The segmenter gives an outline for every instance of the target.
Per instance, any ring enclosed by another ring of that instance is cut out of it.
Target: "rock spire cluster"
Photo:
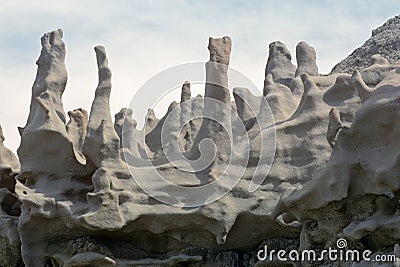
[[[209,38],[210,60],[205,64],[206,76],[204,95],[192,96],[190,81],[182,81],[181,99],[171,103],[165,115],[160,120],[150,108],[143,129],[138,129],[132,108],[123,108],[113,117],[110,112],[111,72],[104,46],[95,46],[99,78],[90,112],[80,108],[65,113],[62,101],[67,82],[66,53],[62,29],[43,34],[36,78],[33,85],[29,115],[25,126],[20,128],[21,140],[17,158],[4,144],[5,138],[0,126],[0,266],[20,266],[35,267],[60,266],[264,266],[257,256],[257,251],[265,246],[269,249],[319,250],[334,246],[339,237],[346,238],[349,249],[371,250],[373,255],[390,254],[400,257],[400,221],[399,217],[400,181],[398,177],[400,148],[400,69],[395,64],[397,52],[383,49],[380,54],[370,55],[369,41],[327,75],[319,75],[315,49],[302,40],[296,47],[296,66],[288,48],[281,41],[271,42],[266,63],[263,93],[255,96],[247,87],[230,88],[228,81],[232,41],[229,37]],[[244,170],[239,180],[229,192],[207,205],[195,207],[162,203],[162,198],[175,193],[172,184],[190,188],[220,181],[218,189],[203,196],[205,203],[227,185],[219,180],[220,175],[226,177],[240,170]],[[176,157],[180,153],[194,162],[204,156],[204,139],[209,140],[216,155],[205,168],[198,172],[182,171],[182,158]],[[383,47],[379,40],[395,30],[399,18],[395,17],[373,32],[377,47]],[[145,178],[152,186],[165,192],[164,196],[152,196],[139,185],[137,177]],[[259,168],[272,153],[274,164],[260,173]],[[150,182],[159,174],[169,182],[162,185]],[[265,142],[273,144],[273,151],[264,151]],[[247,161],[241,161],[245,148],[249,150]],[[315,266],[319,262],[303,261],[304,266]],[[260,181],[256,190],[249,190],[256,180]],[[274,257],[271,267],[282,263]],[[334,262],[325,261],[325,266],[336,266]]]

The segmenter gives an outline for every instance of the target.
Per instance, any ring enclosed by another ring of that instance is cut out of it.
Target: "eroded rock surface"
[[[20,253],[21,253],[20,248],[21,245],[17,229],[18,217],[21,213],[20,202],[15,195],[15,176],[20,172],[20,165],[18,160],[14,153],[7,148],[5,146],[3,142],[5,139],[1,126],[0,127],[0,202],[1,206],[0,213],[0,266],[18,266],[22,261]]]
[[[294,78],[296,67],[291,63],[292,58],[290,52],[287,48],[285,44],[279,41],[275,41],[269,45],[269,54],[265,71],[265,78],[270,74],[272,75],[272,79],[276,82],[281,83],[288,86],[292,78]]]
[[[316,62],[316,53],[314,48],[310,46],[305,42],[300,42],[296,47],[296,51],[297,67],[295,75],[296,77],[301,75],[305,73],[310,75],[312,76],[316,76],[319,74],[318,69]]]
[[[292,64],[289,50],[281,41],[270,44],[263,95],[254,95],[246,88],[234,88],[232,101],[228,81],[228,72],[232,42],[229,37],[209,39],[210,60],[205,64],[206,83],[204,96],[191,97],[190,81],[183,82],[180,102],[171,103],[165,115],[159,120],[150,108],[143,129],[138,129],[131,109],[124,108],[112,119],[110,109],[111,73],[104,47],[95,47],[99,76],[99,80],[89,116],[85,110],[79,108],[69,112],[67,121],[61,100],[67,81],[63,32],[59,29],[42,36],[42,51],[38,61],[38,71],[32,90],[30,111],[26,126],[20,129],[21,143],[17,157],[3,145],[4,137],[0,127],[0,266],[62,266],[278,266],[286,264],[300,266],[298,262],[280,262],[275,258],[270,262],[258,261],[257,251],[265,246],[286,251],[335,247],[338,237],[346,238],[349,248],[371,250],[373,254],[399,254],[400,231],[399,208],[400,191],[399,172],[400,70],[380,55],[371,55],[371,65],[348,73],[337,73],[323,76],[318,74],[315,49],[303,42],[297,45],[297,67]],[[173,184],[192,188],[206,185],[221,178],[232,177],[241,172],[238,182],[220,198],[207,202],[230,184],[220,183],[213,191],[200,195],[180,195],[172,206],[162,202],[171,195],[178,194]],[[207,167],[196,172],[184,170],[180,166],[194,166],[205,138],[211,139],[216,149],[216,156]],[[191,206],[186,203],[199,196],[206,205]],[[152,195],[143,188],[143,180],[158,191]],[[157,183],[156,175],[160,175],[169,183]],[[300,265],[315,266],[321,263],[305,261]],[[325,266],[343,266],[336,262],[324,262]],[[226,129],[209,118],[218,118]],[[192,160],[190,165],[184,165],[185,160]]]
[[[400,44],[399,32],[400,20],[400,15],[390,19],[381,26],[373,30],[370,38],[360,47],[356,49],[345,59],[334,66],[331,73],[351,73],[355,70],[367,67],[375,60],[371,57],[376,54],[379,54],[388,60],[391,64],[398,65],[400,58],[400,52],[398,48]]]

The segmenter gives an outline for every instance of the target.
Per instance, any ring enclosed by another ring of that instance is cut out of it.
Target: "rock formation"
[[[336,137],[338,132],[343,126],[343,125],[341,121],[340,114],[336,108],[334,106],[329,113],[329,121],[328,128],[326,136],[328,143],[333,147],[336,140]]]
[[[101,46],[96,46],[95,49],[97,61],[99,81],[96,90],[94,100],[92,104],[88,123],[86,140],[85,138],[84,152],[93,162],[96,167],[100,167],[103,161],[112,160],[119,160],[119,154],[120,140],[114,129],[109,106],[111,89],[111,71],[108,65],[108,60],[106,56],[105,48]]]
[[[358,69],[364,68],[372,64],[374,61],[373,55],[379,54],[387,60],[380,60],[380,64],[388,62],[397,66],[400,59],[400,51],[397,49],[400,44],[399,32],[400,20],[400,16],[395,17],[390,19],[381,26],[373,30],[372,31],[372,36],[360,47],[356,49],[345,59],[334,66],[331,73],[351,73]]]
[[[305,42],[300,42],[296,47],[296,51],[297,67],[295,75],[296,77],[299,76],[304,73],[308,74],[312,76],[318,76],[318,68],[316,62],[316,53],[314,48],[310,46]]]
[[[115,116],[114,128],[120,140],[120,147],[123,149],[124,153],[128,153],[132,156],[138,159],[143,159],[148,158],[148,154],[149,152],[146,145],[144,143],[144,131],[136,129],[137,125],[136,120],[132,118],[133,113],[131,109],[127,108],[122,108]]]
[[[17,228],[19,216],[21,212],[20,203],[15,195],[15,178],[20,170],[20,165],[16,156],[8,149],[4,146],[3,142],[5,139],[1,126],[0,127],[0,202],[1,206],[0,215],[0,266],[16,266],[22,262],[20,254],[20,247],[21,245]]]
[[[41,39],[42,48],[40,56],[36,63],[38,67],[36,78],[32,88],[32,95],[29,115],[27,123],[21,132],[21,142],[18,152],[19,159],[21,163],[21,174],[33,172],[59,172],[62,170],[69,172],[80,169],[77,167],[86,163],[85,159],[80,151],[76,151],[72,141],[69,137],[66,126],[66,119],[61,99],[67,82],[67,73],[65,63],[65,45],[62,39],[63,34],[62,29],[45,34]],[[36,141],[38,140],[47,140],[44,143]],[[28,151],[35,151],[34,154]]]
[[[67,83],[63,32],[59,30],[44,34],[26,127],[20,128],[21,142],[17,157],[3,145],[4,137],[0,127],[0,266],[46,267],[51,266],[345,266],[375,266],[366,261],[348,262],[308,260],[283,262],[275,257],[266,261],[260,259],[258,251],[266,246],[269,250],[302,251],[312,249],[318,252],[331,247],[337,248],[337,240],[342,237],[348,242],[346,249],[370,250],[372,255],[399,255],[400,231],[399,209],[400,189],[399,171],[400,131],[400,69],[380,55],[371,55],[371,65],[349,72],[318,75],[315,50],[303,41],[296,46],[297,68],[292,64],[289,50],[280,42],[274,42],[269,47],[263,94],[255,95],[244,86],[232,90],[234,102],[229,87],[229,65],[232,42],[229,37],[209,39],[210,60],[206,63],[206,82],[204,96],[191,97],[190,81],[183,82],[180,103],[173,101],[160,121],[150,108],[143,128],[139,130],[131,108],[122,108],[112,121],[110,109],[111,73],[104,47],[95,47],[99,78],[89,116],[85,110],[79,108],[69,112],[67,122],[61,99]]]
[[[279,41],[275,41],[269,45],[269,54],[265,71],[265,77],[271,74],[274,81],[282,84],[289,85],[291,80],[294,76],[296,69],[296,67],[292,64],[291,60],[292,58],[290,52],[287,48],[286,45]]]
[[[390,72],[387,76],[373,91],[370,97],[357,111],[352,126],[339,132],[331,157],[320,175],[300,189],[280,200],[275,211],[277,215],[288,212],[287,216],[303,222],[303,232],[304,240],[301,244],[302,249],[315,246],[316,242],[325,247],[333,245],[339,236],[345,237],[354,247],[379,250],[385,247],[389,249],[381,252],[390,252],[399,240],[398,197],[400,184],[397,176],[398,148],[398,142],[396,137],[397,127],[390,123],[397,120],[400,79],[399,69]]]
[[[75,153],[79,154],[75,156],[81,159],[85,158],[83,154],[83,147],[84,143],[87,133],[88,115],[86,111],[80,108],[73,111],[68,112],[69,120],[67,124],[67,130],[69,137],[72,142]]]
[[[292,92],[289,87],[279,83],[275,83],[271,74],[269,74],[265,77],[263,94],[271,108],[273,114],[276,121],[280,121],[289,118],[295,110],[297,104],[295,100]]]
[[[247,121],[255,117],[258,113],[260,109],[260,105],[261,101],[260,97],[255,96],[251,93],[249,89],[237,87],[233,89],[233,94],[235,101],[236,111],[241,120],[245,123]]]
[[[210,59],[206,64],[206,83],[204,97],[204,104],[202,124],[194,142],[192,150],[195,158],[200,157],[206,157],[210,162],[210,167],[216,161],[220,163],[225,162],[231,153],[231,146],[229,141],[232,134],[231,129],[231,122],[230,93],[228,85],[228,66],[230,61],[231,45],[231,38],[226,36],[222,38],[209,38],[209,44],[208,48],[210,53]],[[207,155],[201,153],[199,147],[204,139],[206,144],[204,151],[207,151]],[[215,178],[219,175],[214,175],[210,174],[210,176]],[[207,140],[213,140],[208,143]]]
[[[149,132],[154,129],[159,122],[159,119],[157,118],[153,109],[149,108],[146,116],[145,131],[148,132]]]
[[[181,128],[179,134],[179,140],[180,148],[182,151],[186,151],[190,149],[193,143],[191,131],[192,128],[190,124],[192,111],[191,110],[191,104],[192,100],[191,99],[190,82],[187,81],[183,84],[182,89],[180,105],[181,110],[180,115],[180,126]]]

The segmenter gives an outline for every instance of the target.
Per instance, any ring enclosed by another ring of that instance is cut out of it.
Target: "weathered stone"
[[[95,49],[97,61],[99,78],[98,87],[96,88],[95,97],[92,104],[88,124],[88,128],[84,146],[84,154],[88,156],[97,167],[101,166],[103,161],[112,161],[120,159],[119,149],[120,147],[120,140],[114,129],[110,111],[111,75],[111,71],[108,65],[108,60],[106,56],[105,48],[101,46],[96,46]]]
[[[223,160],[219,158],[229,156],[230,152],[230,145],[225,141],[229,140],[229,133],[231,121],[230,94],[228,87],[228,66],[230,58],[231,46],[231,39],[226,36],[222,38],[209,38],[209,44],[208,48],[210,53],[210,61],[206,63],[206,82],[204,100],[203,118],[201,127],[194,143],[194,153],[197,157],[199,155],[198,148],[200,141],[206,138],[212,139],[216,147],[218,155],[216,160]],[[225,131],[221,130],[222,124],[226,126]]]
[[[244,122],[248,121],[250,119],[255,117],[258,113],[260,109],[261,101],[261,97],[263,96],[255,96],[251,93],[249,89],[237,87],[233,89],[233,95],[235,99],[236,111],[241,120]]]
[[[32,95],[29,115],[26,126],[21,131],[21,143],[18,149],[18,155],[21,163],[22,173],[33,172],[52,172],[60,174],[74,171],[78,166],[86,163],[86,159],[79,151],[74,150],[79,148],[73,146],[66,128],[66,119],[61,98],[66,86],[67,78],[67,73],[65,65],[65,45],[62,40],[63,34],[62,29],[45,34],[41,39],[42,50],[39,58],[37,61],[38,68],[36,78],[32,88]],[[43,139],[47,142],[36,142]],[[34,155],[31,151],[35,151]]]
[[[137,129],[137,122],[132,118],[133,112],[131,109],[126,108],[122,108],[115,116],[114,128],[117,134],[120,139],[120,145],[124,152],[125,153],[129,153],[133,156],[139,159],[148,159],[147,151],[147,147],[144,141],[144,132]],[[124,150],[127,149],[128,151]]]
[[[279,41],[274,41],[269,46],[269,54],[265,71],[265,77],[271,74],[274,81],[288,86],[290,85],[291,79],[293,79],[295,74],[296,68],[291,61],[292,58],[290,52],[287,48],[285,44]]]
[[[293,96],[292,92],[289,88],[284,85],[274,82],[271,73],[266,78],[264,82],[264,91],[263,93],[272,111],[274,118],[276,122],[281,121],[290,117],[296,109],[297,105]]]
[[[305,42],[300,42],[296,47],[296,51],[297,67],[295,75],[296,77],[301,75],[305,73],[310,75],[313,76],[319,76],[318,69],[316,62],[316,53],[314,48],[310,46]]]
[[[187,80],[183,85],[182,88],[180,106],[180,127],[182,128],[179,133],[179,143],[181,151],[187,151],[191,148],[193,141],[191,131],[191,121],[192,115],[191,106],[192,102],[191,97],[190,84]]]
[[[7,148],[3,143],[5,139],[1,126],[0,127],[0,266],[16,266],[22,262],[20,247],[21,245],[17,228],[19,216],[21,212],[20,203],[15,196],[15,177],[20,170],[20,165],[18,160],[14,153]]]
[[[20,162],[3,144],[4,137],[0,127],[0,265],[36,267],[58,266],[283,266],[298,263],[258,260],[257,251],[264,246],[273,249],[296,250],[334,248],[339,236],[348,240],[348,249],[371,250],[373,255],[392,253],[399,256],[400,227],[399,213],[400,183],[398,179],[400,142],[399,137],[400,70],[379,55],[371,56],[373,64],[352,74],[318,75],[314,50],[303,42],[298,45],[296,78],[290,53],[282,43],[271,43],[263,96],[255,96],[244,88],[235,88],[232,102],[228,84],[228,68],[232,43],[229,37],[209,40],[210,61],[206,63],[205,97],[199,96],[192,98],[188,81],[182,85],[180,104],[173,101],[160,121],[150,108],[144,128],[139,131],[131,109],[121,109],[112,121],[110,110],[111,74],[103,47],[96,47],[99,81],[89,118],[84,110],[77,109],[68,113],[70,120],[66,123],[61,97],[66,85],[65,48],[60,29],[42,37],[42,51],[38,61],[38,73],[33,87],[30,111],[25,128],[21,128]],[[201,157],[212,149],[216,149],[215,158],[197,170]],[[333,262],[302,262],[303,266],[321,265],[335,266]],[[206,139],[214,146],[200,152],[200,143]]]
[[[326,136],[328,143],[333,147],[336,140],[336,137],[338,132],[343,126],[343,125],[340,118],[340,114],[338,110],[334,107],[333,107],[329,113],[329,121],[328,128]]]
[[[400,45],[399,32],[400,20],[400,16],[396,16],[387,21],[381,26],[373,30],[370,38],[361,46],[357,48],[345,59],[344,59],[333,67],[331,73],[338,73],[340,72],[351,73],[358,69],[359,70],[368,66],[375,61],[372,57],[375,54],[379,54],[388,60],[389,63],[397,65],[400,59],[400,51],[397,49]],[[379,60],[381,64],[386,61]]]

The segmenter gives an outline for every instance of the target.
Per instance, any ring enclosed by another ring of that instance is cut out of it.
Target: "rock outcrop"
[[[220,164],[226,163],[232,154],[232,148],[231,144],[232,140],[231,114],[232,112],[230,94],[228,83],[228,72],[232,42],[229,36],[225,36],[222,38],[209,38],[209,42],[208,49],[210,53],[210,60],[205,64],[206,72],[206,81],[204,97],[204,106],[202,114],[202,123],[191,150],[191,158],[197,161],[206,162],[203,167],[196,167],[196,169],[203,169],[207,164],[208,180],[215,180],[222,174],[223,170],[217,167]]]
[[[400,45],[399,29],[400,25],[400,15],[390,19],[381,26],[373,30],[372,31],[372,36],[360,47],[356,49],[345,59],[344,59],[333,67],[331,73],[351,73],[358,69],[364,68],[370,65],[374,62],[379,64],[385,64],[388,62],[391,64],[398,65],[400,58],[400,52],[398,48]],[[376,62],[372,56],[376,54],[379,54],[387,60],[380,60]]]
[[[301,75],[305,73],[310,75],[311,76],[318,76],[319,72],[318,73],[318,68],[316,62],[316,53],[314,48],[310,46],[305,42],[300,42],[296,47],[296,51],[297,67],[295,75],[296,77]]]
[[[120,140],[120,147],[123,149],[124,153],[128,153],[132,156],[138,159],[144,159],[148,158],[148,153],[149,153],[147,145],[144,142],[144,131],[136,129],[137,125],[136,120],[132,118],[133,113],[131,109],[127,108],[123,108],[115,115],[114,128]]]
[[[274,116],[275,121],[281,121],[290,117],[296,108],[297,104],[292,92],[289,87],[279,83],[275,83],[271,74],[269,74],[265,77],[263,94],[271,109]]]
[[[265,78],[271,73],[273,81],[289,86],[291,79],[294,78],[296,67],[291,63],[292,58],[290,52],[287,48],[285,44],[279,41],[275,41],[269,45],[269,54],[265,71]]]
[[[183,82],[180,101],[171,103],[165,115],[159,120],[150,108],[142,130],[138,129],[131,107],[121,109],[112,120],[110,109],[111,73],[104,47],[95,46],[99,78],[89,116],[85,110],[79,108],[69,112],[67,122],[61,98],[67,83],[63,32],[58,30],[43,35],[37,74],[32,90],[31,106],[26,126],[20,129],[21,141],[17,157],[3,145],[4,137],[0,127],[0,265],[33,267],[64,266],[284,266],[367,266],[368,261],[346,262],[310,260],[281,262],[277,256],[264,261],[258,252],[264,248],[289,251],[322,250],[337,246],[337,240],[342,237],[348,242],[346,249],[369,250],[372,255],[399,255],[400,231],[399,209],[400,189],[399,170],[400,140],[400,69],[380,55],[371,55],[372,64],[349,73],[318,74],[315,50],[303,41],[296,46],[297,68],[292,64],[289,50],[280,42],[271,43],[266,68],[263,94],[255,95],[247,87],[238,87],[232,90],[234,101],[229,86],[229,65],[232,42],[229,37],[209,39],[210,60],[205,64],[206,76],[204,96],[191,97],[190,81]]]
[[[192,146],[193,141],[191,131],[193,127],[191,125],[191,120],[192,116],[191,105],[192,102],[191,97],[190,82],[186,81],[183,85],[182,88],[180,106],[181,109],[180,116],[179,142],[180,148],[183,151],[188,151]]]
[[[20,165],[16,156],[7,148],[5,146],[3,142],[5,139],[1,126],[0,127],[0,207],[1,205],[0,214],[0,266],[17,266],[22,263],[20,247],[21,245],[17,228],[19,217],[21,213],[21,203],[15,195],[15,177],[20,171]]]
[[[116,132],[115,132],[111,116],[109,102],[110,104],[111,82],[111,71],[108,65],[108,60],[106,56],[105,48],[101,46],[96,46],[95,49],[97,61],[99,81],[95,93],[95,97],[92,104],[88,123],[86,140],[85,138],[84,152],[93,162],[96,167],[100,167],[104,161],[108,161],[119,160],[120,156],[119,152],[120,140]]]
[[[233,89],[233,95],[235,99],[235,101],[236,111],[241,120],[245,123],[253,118],[259,113],[261,100],[261,96],[258,97],[253,95],[249,89],[237,87]]]
[[[301,244],[302,249],[318,246],[326,247],[334,245],[338,237],[344,237],[350,243],[353,248],[376,250],[383,252],[394,252],[383,248],[393,248],[399,241],[399,235],[398,202],[400,185],[397,172],[399,144],[396,135],[399,130],[396,123],[392,124],[399,115],[398,99],[400,90],[400,70],[396,69],[388,74],[386,78],[371,91],[371,95],[356,112],[351,128],[341,130],[338,134],[330,159],[320,175],[300,189],[280,200],[275,211],[275,215],[286,213],[285,217],[294,219],[304,222],[302,233],[304,240]],[[331,115],[337,119],[338,115],[334,110]]]
[[[21,131],[21,143],[18,152],[19,159],[21,163],[21,174],[33,172],[65,172],[78,171],[79,167],[86,163],[86,159],[73,143],[69,136],[66,126],[66,119],[61,98],[67,82],[67,72],[65,64],[65,45],[62,40],[63,34],[62,29],[45,34],[41,39],[42,50],[39,58],[36,63],[38,67],[36,78],[32,88],[32,95],[29,115],[26,126]],[[36,140],[46,140],[46,142],[39,142]]]
[[[336,140],[337,133],[338,133],[341,128],[343,128],[343,125],[341,121],[340,114],[336,108],[334,106],[329,113],[329,121],[328,128],[326,136],[328,143],[333,147]]]

